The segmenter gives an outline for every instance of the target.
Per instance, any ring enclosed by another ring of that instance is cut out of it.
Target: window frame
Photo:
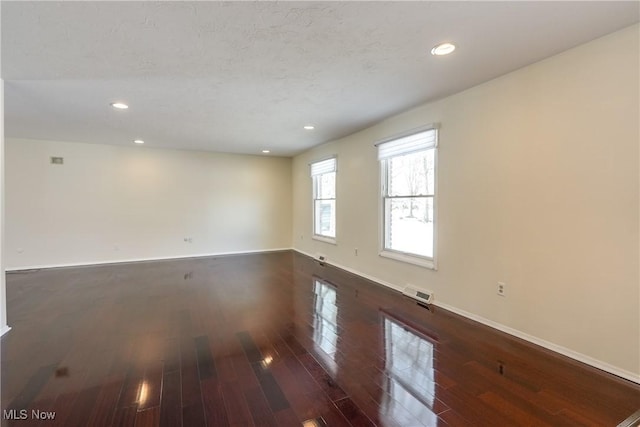
[[[407,131],[384,139],[374,145],[378,147],[383,144],[424,132],[433,130],[435,133],[435,143],[432,148],[426,148],[425,150],[434,149],[434,171],[433,196],[416,196],[421,197],[433,198],[433,256],[429,257],[409,252],[405,252],[388,248],[385,247],[387,239],[388,231],[387,227],[388,223],[386,211],[386,203],[389,198],[387,194],[387,172],[388,170],[387,163],[389,159],[383,159],[379,160],[379,177],[380,187],[378,208],[379,226],[378,238],[379,242],[379,256],[415,265],[433,270],[437,270],[437,250],[438,234],[437,230],[438,218],[438,170],[439,124],[430,124]]]
[[[312,207],[312,231],[311,235],[312,239],[332,244],[337,244],[337,181],[338,177],[337,172],[337,156],[334,156],[323,158],[310,163],[310,168],[313,169],[313,165],[333,159],[334,165],[333,171],[319,174],[315,174],[311,173],[312,185],[312,193],[311,197]],[[334,216],[335,236],[331,236],[318,233],[316,229],[317,220],[316,213],[316,203],[322,200],[333,200],[334,204]],[[326,199],[318,198],[318,184],[317,180],[321,178],[321,176],[328,173],[335,173],[334,186],[334,199]]]

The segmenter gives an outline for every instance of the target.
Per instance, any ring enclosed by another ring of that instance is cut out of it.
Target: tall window
[[[329,159],[317,162],[311,164],[311,174],[313,181],[314,229],[314,237],[324,240],[334,241],[336,236],[336,158]]]
[[[378,144],[378,152],[381,163],[383,216],[382,250],[381,255],[434,268],[434,227],[437,131],[434,127]]]

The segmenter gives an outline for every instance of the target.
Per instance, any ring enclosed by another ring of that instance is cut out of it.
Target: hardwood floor
[[[2,408],[17,417],[26,414],[26,420],[3,420],[3,426],[302,426],[496,426],[616,426],[640,408],[640,387],[435,307],[425,308],[393,291],[292,252],[46,270],[7,275],[8,318],[13,330],[1,339]],[[33,419],[31,410],[56,413],[54,421]]]

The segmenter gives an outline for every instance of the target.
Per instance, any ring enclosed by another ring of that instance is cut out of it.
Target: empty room
[[[277,426],[331,427],[338,426],[430,427],[441,426],[640,426],[640,5],[637,1],[443,2],[220,2],[4,1],[0,2],[1,43],[0,224],[0,389],[3,426]]]

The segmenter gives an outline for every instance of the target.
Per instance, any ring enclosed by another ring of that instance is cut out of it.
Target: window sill
[[[433,270],[437,270],[435,259],[429,259],[398,252],[388,251],[384,250],[379,252],[379,256],[392,259],[403,262],[416,265],[422,267]]]
[[[335,238],[327,237],[319,235],[312,235],[312,239],[327,243],[335,245],[337,245],[336,239]]]

